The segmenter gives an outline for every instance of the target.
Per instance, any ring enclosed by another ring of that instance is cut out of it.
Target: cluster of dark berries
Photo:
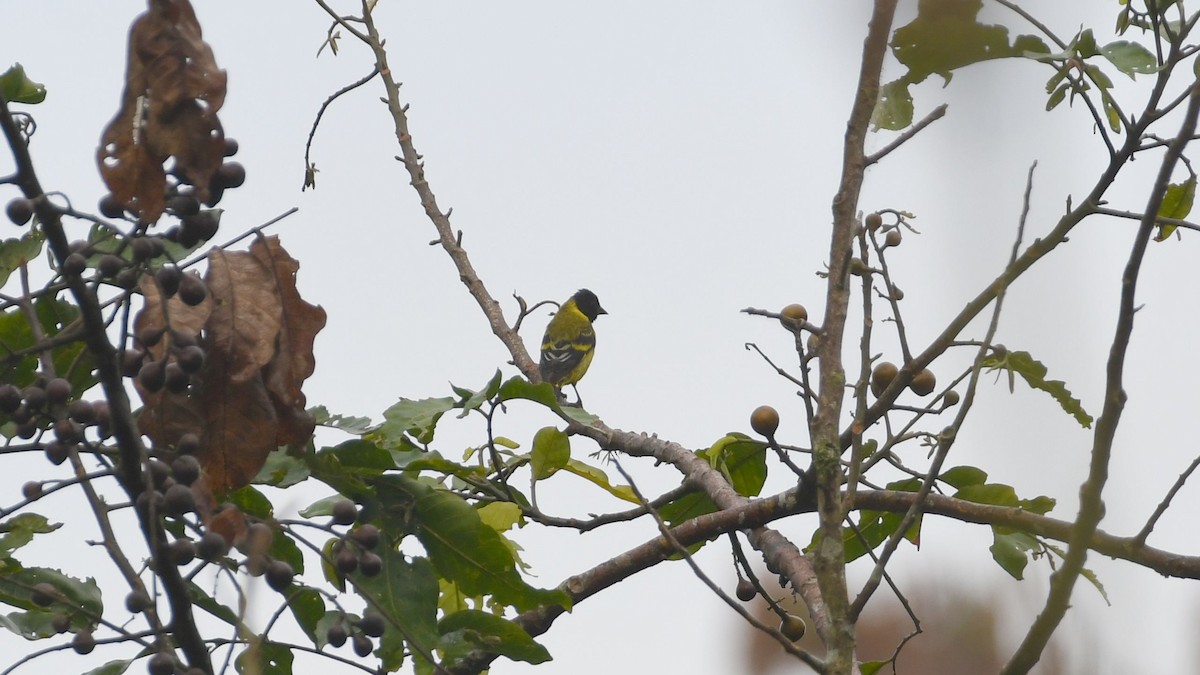
[[[152,489],[140,493],[135,504],[140,512],[149,513],[152,507],[155,514],[183,517],[196,510],[195,496],[191,487],[201,475],[201,466],[194,454],[201,447],[197,435],[188,433],[183,435],[176,445],[176,450],[173,456],[163,455],[171,460],[155,457],[151,458],[146,462],[145,469],[149,476]]]
[[[347,536],[334,542],[332,549],[334,566],[341,575],[348,575],[358,571],[368,577],[376,576],[382,571],[383,563],[381,558],[375,551],[380,542],[380,531],[375,525],[364,523],[351,529]],[[332,521],[334,525],[353,525],[359,517],[358,509],[354,502],[348,499],[342,499],[334,503],[332,510]]]
[[[39,377],[33,384],[23,388],[10,384],[0,384],[0,412],[15,424],[17,437],[32,440],[41,430],[49,428],[55,437],[44,445],[47,456],[54,464],[61,464],[67,458],[72,447],[84,441],[86,429],[92,428],[102,440],[110,435],[110,410],[106,401],[71,400],[72,388],[67,379]]]
[[[206,356],[204,348],[198,344],[197,337],[191,333],[160,329],[144,330],[137,336],[137,346],[126,347],[121,354],[122,371],[125,376],[137,379],[137,383],[147,392],[156,393],[164,388],[173,393],[182,393],[188,389],[192,377],[203,368]],[[193,274],[182,275],[185,280],[193,280],[198,284],[201,297],[205,292],[202,282]],[[151,350],[166,338],[164,349]]]
[[[331,624],[326,631],[325,639],[328,644],[336,648],[341,648],[349,639],[356,655],[364,658],[370,655],[374,649],[372,638],[382,637],[386,628],[386,622],[382,615],[372,610],[366,610],[361,619],[349,616],[343,616],[343,620]]]

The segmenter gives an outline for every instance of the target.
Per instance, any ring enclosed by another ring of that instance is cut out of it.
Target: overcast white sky
[[[582,389],[588,407],[613,427],[654,432],[693,447],[705,447],[730,430],[748,431],[747,414],[764,402],[782,411],[781,436],[802,445],[802,408],[792,388],[742,345],[753,341],[782,363],[789,363],[789,336],[772,321],[738,314],[746,306],[774,309],[799,301],[820,317],[831,201],[869,3],[622,2],[591,6],[568,3],[382,3],[378,14],[432,188],[453,217],[479,274],[497,298],[562,299],[581,286],[595,290],[605,308],[595,360]],[[442,251],[426,244],[435,236],[393,155],[398,153],[375,83],[342,98],[328,111],[314,143],[318,190],[301,193],[304,142],[318,106],[330,93],[370,71],[369,55],[345,38],[340,55],[314,58],[330,22],[316,5],[298,1],[196,3],[205,35],[230,78],[222,120],[228,135],[239,140],[249,180],[224,199],[223,239],[298,205],[300,212],[272,230],[301,263],[300,290],[330,313],[317,345],[318,370],[306,387],[310,403],[376,419],[395,399],[448,395],[448,382],[478,388],[508,359]],[[947,100],[950,114],[869,173],[861,207],[911,210],[921,231],[888,257],[903,289],[911,342],[918,347],[1000,270],[1012,244],[1027,168],[1038,160],[1029,236],[1049,230],[1068,197],[1088,188],[1105,158],[1082,108],[1043,112],[1046,71],[1031,63],[996,63],[970,68],[944,89],[932,80],[918,89],[918,115]],[[93,162],[96,140],[121,96],[127,26],[145,3],[4,0],[0,67],[18,60],[51,93],[33,112],[39,124],[33,151],[43,183],[88,207],[103,193]],[[1197,405],[1188,337],[1195,334],[1194,236],[1152,248],[1142,283],[1126,414],[1114,459],[1105,530],[1133,534],[1197,450],[1188,426]],[[660,566],[582,604],[541,639],[556,658],[539,673],[684,672],[715,675],[739,671],[743,625],[680,564]],[[1096,413],[1119,279],[1133,225],[1095,220],[1011,290],[998,340],[1036,355]],[[1092,438],[1042,394],[988,382],[950,463],[978,465],[1025,496],[1047,494],[1060,499],[1054,515],[1071,518]],[[1192,632],[1200,597],[1195,585],[1092,557],[1114,606],[1081,583],[1064,635],[1083,636],[1102,673],[1120,673],[1148,658],[1158,672],[1185,671],[1196,657]],[[1033,562],[1023,583],[1013,581],[989,559],[990,532],[927,519],[920,553],[903,549],[893,570],[899,580],[954,579],[981,594],[996,593],[1015,628],[1028,624],[1044,594],[1048,568]],[[652,524],[579,534],[518,532],[537,584],[551,586],[651,536]],[[621,507],[564,475],[538,489],[542,508],[575,515]],[[1192,554],[1199,487],[1188,486],[1149,543]],[[1116,4],[1056,2],[1048,24],[1067,37],[1083,22],[1107,42]],[[481,426],[469,420],[446,426],[440,446],[451,457],[481,438]],[[549,419],[515,405],[500,434],[524,441]],[[662,491],[679,482],[671,469],[628,462],[644,492]],[[1140,161],[1117,207],[1137,209],[1156,163]],[[711,575],[733,588],[728,552],[713,544],[699,556]],[[816,520],[802,516],[778,527],[805,545]],[[7,504],[31,475],[6,473],[0,489]],[[534,348],[545,322],[532,317],[523,334]],[[500,661],[493,673],[529,672],[532,667]],[[42,564],[63,564],[55,549],[42,548]],[[282,498],[299,509],[320,493]],[[33,478],[55,475],[40,462],[29,466]],[[0,636],[5,654],[26,645]],[[886,339],[875,350],[901,360]],[[909,19],[916,3],[905,2],[898,25]],[[120,654],[97,650],[93,666]],[[1037,605],[1012,600],[1026,592]]]

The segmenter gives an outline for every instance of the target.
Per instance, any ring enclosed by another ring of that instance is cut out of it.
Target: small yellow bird
[[[551,383],[557,388],[570,384],[573,388],[588,370],[593,357],[596,338],[592,323],[600,315],[608,313],[599,305],[597,296],[589,290],[581,289],[563,304],[548,324],[542,341],[539,369],[543,381]]]

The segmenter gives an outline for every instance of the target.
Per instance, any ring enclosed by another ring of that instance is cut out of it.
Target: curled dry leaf
[[[162,164],[174,156],[173,173],[194,187],[198,200],[208,203],[210,196],[210,184],[224,157],[224,135],[217,114],[225,99],[227,77],[217,66],[211,48],[203,41],[201,28],[188,0],[151,0],[149,10],[134,20],[129,37],[127,71],[121,107],[105,129],[97,153],[98,168],[108,188],[120,203],[139,215],[141,223],[155,223],[165,209],[166,175]]]
[[[204,280],[216,305],[207,325],[209,349],[224,356],[229,370],[228,377],[235,382],[243,382],[258,375],[274,356],[281,323],[282,302],[272,271],[250,252],[229,252],[213,249],[208,256],[209,268]]]
[[[270,452],[280,445],[297,445],[308,441],[315,423],[304,409],[306,399],[300,385],[314,372],[313,340],[326,321],[325,311],[302,300],[294,283],[299,264],[287,254],[275,236],[258,240],[248,252],[225,252],[213,249],[209,256],[210,269],[206,277],[210,300],[193,309],[173,297],[165,306],[152,283],[145,287],[146,305],[135,320],[137,330],[169,327],[175,330],[202,331],[200,342],[207,355],[202,369],[193,376],[190,388],[182,393],[139,391],[145,404],[138,424],[156,445],[171,446],[185,433],[195,433],[202,439],[197,458],[203,467],[207,485],[217,495],[246,485],[259,473]]]
[[[267,388],[276,407],[280,421],[278,445],[305,443],[313,431],[314,422],[305,410],[306,398],[302,390],[303,381],[313,374],[315,367],[313,345],[316,334],[325,326],[327,315],[321,307],[309,304],[302,299],[296,286],[296,275],[300,265],[282,247],[277,236],[256,239],[249,251],[273,273],[282,308],[282,320],[275,353],[263,372]]]

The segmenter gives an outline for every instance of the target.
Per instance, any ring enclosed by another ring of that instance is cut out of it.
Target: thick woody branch
[[[845,574],[844,553],[841,526],[843,515],[840,489],[842,478],[839,431],[846,381],[842,359],[843,341],[851,293],[849,268],[857,225],[856,210],[868,160],[864,153],[865,141],[872,113],[878,101],[881,72],[897,2],[893,0],[876,0],[864,47],[857,92],[848,121],[844,144],[840,185],[832,204],[833,222],[823,332],[816,346],[820,377],[817,409],[812,424],[813,454],[816,477],[820,538],[813,555],[819,586],[829,614],[831,631],[826,642],[829,672],[840,674],[855,671],[854,626],[850,616]]]

